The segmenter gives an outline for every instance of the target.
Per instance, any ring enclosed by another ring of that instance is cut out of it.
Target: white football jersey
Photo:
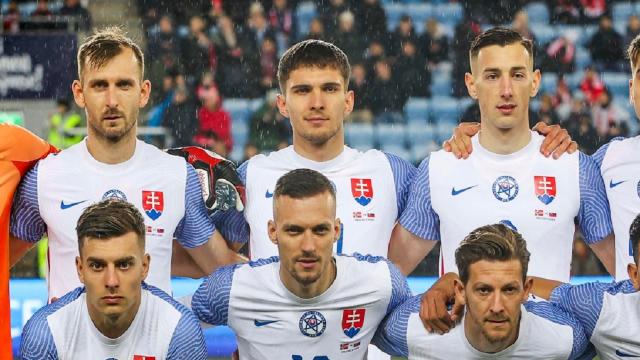
[[[200,320],[215,325],[227,325],[233,329],[238,339],[238,348],[241,359],[281,359],[302,360],[343,359],[363,359],[368,345],[384,316],[411,296],[406,280],[395,266],[382,258],[355,254],[351,256],[335,255],[337,273],[334,282],[323,294],[311,299],[298,298],[282,284],[279,274],[280,264],[278,256],[245,264],[240,264],[221,268],[206,279],[193,296],[192,309]]]
[[[517,340],[512,345],[497,353],[488,353],[480,352],[469,343],[464,331],[464,320],[444,335],[427,332],[419,317],[421,294],[408,300],[385,319],[373,342],[388,353],[417,360],[484,359],[552,359],[563,360],[580,358],[587,348],[588,342],[582,327],[578,321],[559,308],[547,302],[539,302],[527,301],[521,308],[520,326]]]
[[[579,285],[573,285],[567,284],[557,287],[552,293],[550,301],[572,314],[582,325],[588,338],[595,347],[601,360],[628,358],[640,358],[640,338],[638,334],[640,330],[640,295],[629,280],[616,283],[590,283]]]
[[[567,282],[569,277],[576,217],[588,244],[594,244],[613,232],[603,182],[596,165],[590,157],[581,153],[566,155],[557,160],[546,158],[538,151],[544,138],[533,131],[531,141],[522,149],[510,155],[500,155],[490,152],[480,145],[477,135],[472,138],[474,153],[466,160],[456,159],[452,154],[440,151],[431,154],[421,165],[412,186],[406,210],[399,219],[402,226],[422,239],[441,240],[440,273],[457,272],[454,254],[459,244],[472,230],[488,224],[503,223],[518,231],[527,242],[527,247],[532,255],[528,270],[531,275]]]
[[[415,172],[415,167],[396,156],[376,150],[362,152],[345,146],[344,151],[334,159],[324,162],[316,162],[298,155],[292,146],[268,155],[256,155],[241,166],[238,172],[246,187],[246,204],[244,213],[249,229],[227,218],[219,223],[221,231],[226,239],[234,241],[246,241],[250,234],[250,256],[254,259],[265,258],[278,255],[277,248],[268,238],[267,223],[273,216],[273,193],[277,180],[286,173],[297,168],[309,168],[320,172],[328,178],[335,186],[337,198],[337,214],[342,224],[342,235],[337,242],[334,249],[336,253],[360,253],[386,257],[392,230],[405,205],[411,181]],[[225,228],[233,227],[235,231],[245,230],[235,234],[228,233]],[[233,211],[222,216],[233,215]]]
[[[633,257],[629,234],[631,224],[640,211],[640,157],[637,152],[640,147],[640,137],[624,139],[618,137],[600,148],[593,156],[600,169],[604,182],[611,210],[611,216],[616,242],[616,281],[628,279],[627,265],[633,262]]]
[[[58,359],[116,359],[121,360],[206,359],[207,353],[201,328],[199,323],[191,311],[157,288],[142,284],[141,304],[131,325],[120,337],[113,339],[105,336],[96,327],[88,314],[85,289],[79,288],[39,310],[26,324],[22,335],[21,358],[25,360]]]
[[[41,239],[45,230],[49,239],[49,298],[61,296],[81,285],[76,274],[75,259],[78,254],[78,242],[75,228],[80,214],[91,204],[110,198],[116,198],[133,203],[144,216],[146,228],[146,250],[152,258],[147,282],[171,294],[170,272],[171,266],[172,243],[174,236],[186,247],[191,248],[206,243],[214,230],[213,222],[209,218],[201,196],[201,188],[195,170],[180,157],[169,155],[151,145],[138,140],[133,158],[121,163],[112,165],[99,162],[92,157],[86,148],[86,140],[40,162],[25,177],[18,191],[17,200],[12,212],[11,232],[19,238],[35,242]]]

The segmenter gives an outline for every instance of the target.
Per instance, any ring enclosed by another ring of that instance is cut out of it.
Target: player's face
[[[105,240],[97,239],[85,239],[81,255],[76,258],[76,265],[79,278],[86,288],[88,309],[93,318],[98,317],[107,317],[115,319],[125,316],[133,316],[137,312],[141,294],[141,283],[147,276],[150,260],[149,255],[145,254],[139,243],[135,233],[130,232],[124,235]]]
[[[629,81],[629,90],[630,102],[633,106],[637,117],[640,119],[640,60],[637,60],[636,65],[632,67],[632,77]]]
[[[323,145],[336,137],[343,138],[343,120],[353,109],[354,93],[347,90],[345,82],[338,70],[328,66],[323,68],[315,67],[301,67],[292,71],[285,85],[285,95],[278,95],[277,102],[278,108],[282,115],[290,119],[294,135],[294,142],[298,140],[317,146]]]
[[[269,235],[271,239],[278,247],[281,265],[280,272],[281,277],[288,288],[292,288],[321,286],[331,279],[333,244],[340,235],[340,222],[335,216],[335,201],[328,191],[314,196],[300,199],[296,199],[286,196],[280,196],[276,198],[274,206],[274,220],[269,222]]]
[[[509,346],[517,339],[521,309],[521,304],[527,299],[531,284],[531,280],[523,284],[521,266],[519,260],[499,261],[491,261],[481,260],[471,265],[469,271],[470,275],[466,286],[456,281],[456,300],[466,304],[465,325],[465,333],[475,345],[482,347],[481,351],[499,351]]]
[[[136,124],[140,108],[146,105],[150,92],[150,81],[142,81],[136,57],[131,49],[125,48],[122,52],[110,60],[100,68],[91,67],[89,64],[85,64],[82,79],[74,81],[72,88],[76,103],[81,107],[85,108],[89,135],[115,142],[127,136],[135,137],[136,133],[134,128]]]
[[[481,113],[481,123],[503,130],[507,130],[517,127],[528,126],[528,111],[530,97],[536,96],[541,76],[539,70],[533,71],[533,60],[523,45],[515,43],[503,47],[496,45],[488,46],[481,49],[477,57],[471,59],[471,67],[472,73],[465,74],[465,80],[470,96],[478,100]]]

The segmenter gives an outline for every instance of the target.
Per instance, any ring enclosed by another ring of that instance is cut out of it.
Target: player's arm
[[[579,171],[580,205],[578,216],[578,223],[584,235],[585,241],[591,248],[610,274],[615,277],[615,241],[613,233],[613,227],[611,222],[609,205],[603,180],[596,163],[592,158],[582,153],[579,153]]]
[[[57,360],[58,358],[56,346],[45,315],[44,309],[41,309],[28,321],[23,330],[20,349],[21,359],[26,360]]]
[[[207,349],[201,327],[194,314],[190,311],[183,313],[183,314],[177,325],[169,345],[166,360],[180,360],[184,359],[203,360],[207,360]]]
[[[10,260],[10,268],[16,265],[22,258],[36,243],[27,242],[17,238],[10,234],[9,240]]]
[[[24,177],[15,194],[11,212],[10,223],[10,232],[13,237],[29,243],[34,244],[42,238],[46,231],[47,227],[39,212],[38,193],[38,167],[36,164]],[[16,249],[16,253],[13,258],[17,257],[23,249]]]
[[[407,335],[409,319],[410,315],[419,311],[420,303],[420,296],[416,296],[410,298],[387,315],[378,328],[372,340],[372,344],[374,344],[384,352],[391,355],[397,356],[408,357],[409,352],[408,347]]]
[[[531,291],[532,294],[547,300],[549,300],[553,291],[558,287],[564,284],[564,283],[558,281],[542,278],[530,276],[533,281]]]
[[[562,129],[559,125],[548,125],[542,122],[538,122],[532,129],[545,137],[540,149],[541,153],[547,157],[551,155],[556,159],[566,152],[571,154],[577,150],[577,143],[571,139],[566,129]],[[452,152],[457,158],[462,158],[466,159],[473,150],[470,138],[480,131],[480,123],[470,123],[466,122],[458,125],[454,130],[454,134],[442,144],[443,149],[448,152]]]
[[[219,268],[216,272],[208,276],[199,287],[192,298],[191,308],[196,316],[200,321],[214,325],[227,325],[228,321],[230,295],[234,273],[240,264],[236,264]]]
[[[437,241],[423,239],[415,235],[398,223],[394,227],[391,237],[388,253],[389,258],[400,270],[407,277],[419,264],[433,248],[437,243]]]

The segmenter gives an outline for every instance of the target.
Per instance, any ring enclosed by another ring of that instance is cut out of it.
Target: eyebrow
[[[492,67],[493,68],[488,68],[483,70],[483,72],[500,72],[501,70],[500,68]],[[517,66],[509,69],[509,71],[512,71],[525,70],[528,68],[524,66]]]
[[[130,85],[134,84],[135,80],[131,78],[120,78],[122,79],[118,79],[115,81],[116,85],[124,85],[122,84]],[[108,80],[99,78],[97,79],[92,79],[87,83],[91,86],[108,84]]]
[[[312,85],[308,84],[300,84],[298,85],[293,85],[291,88],[291,90],[303,89],[307,89],[312,87]],[[325,82],[327,83],[323,83],[320,85],[321,87],[334,86],[340,88],[343,86],[338,82]]]
[[[115,260],[114,263],[122,263],[129,262],[135,260],[135,256],[125,256],[127,257],[120,258]],[[105,260],[100,258],[94,257],[88,257],[87,260],[89,262],[94,262],[102,264],[106,264],[108,262]]]

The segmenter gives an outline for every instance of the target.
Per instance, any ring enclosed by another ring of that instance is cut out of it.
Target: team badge
[[[372,182],[370,178],[366,179],[362,178],[351,178],[351,188],[352,194],[356,202],[363,206],[368,205],[371,201],[374,195],[373,191]]]
[[[505,220],[501,220],[499,223],[504,225],[508,227],[513,231],[517,232],[518,230],[516,226],[509,220],[503,219]]]
[[[121,200],[123,201],[127,201],[127,198],[125,194],[121,191],[117,189],[113,189],[109,190],[103,194],[102,200],[113,199]]]
[[[342,322],[341,321],[343,331],[348,337],[352,338],[359,333],[362,328],[364,324],[365,314],[365,309],[348,309],[344,310],[343,309]]]
[[[320,312],[316,311],[306,311],[301,317],[299,321],[299,328],[302,334],[309,337],[317,337],[323,334],[326,328],[326,320]]]
[[[147,216],[153,220],[158,219],[162,214],[164,207],[163,192],[159,191],[150,191],[142,190],[142,205],[143,209]]]
[[[555,177],[547,176],[534,176],[534,188],[535,194],[540,201],[546,205],[550,203],[555,199],[556,195],[556,182]]]
[[[133,360],[154,360],[157,358],[154,356],[136,355],[134,355],[133,358]]]
[[[499,176],[495,181],[492,186],[493,193],[497,200],[504,202],[508,202],[514,199],[517,195],[519,190],[519,186],[514,178],[510,176]]]

